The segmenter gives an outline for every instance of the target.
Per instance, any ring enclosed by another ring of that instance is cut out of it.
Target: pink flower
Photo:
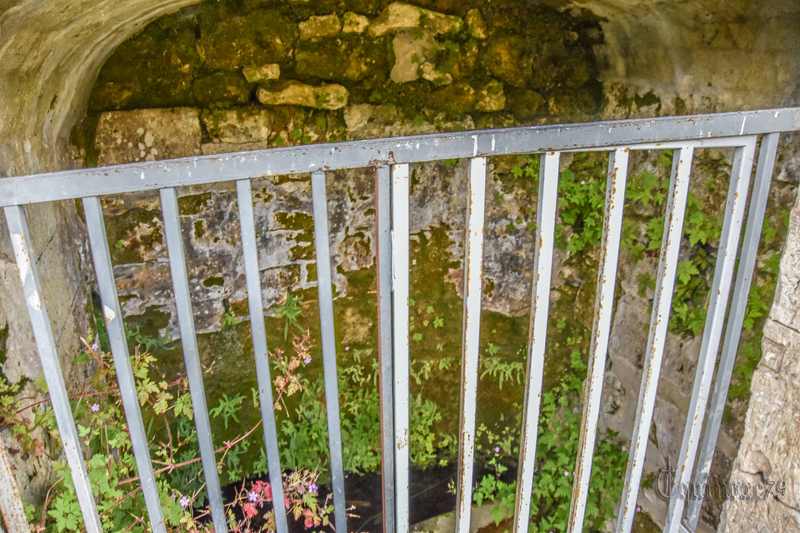
[[[100,408],[99,404],[95,403],[90,407],[90,408],[92,412],[98,412]]]
[[[568,477],[569,475],[568,471],[565,471],[564,474],[565,477]]]
[[[259,497],[258,493],[254,491],[251,491],[248,495],[248,500],[253,503],[258,501]]]
[[[349,351],[350,347],[348,346],[346,346],[345,349],[345,351]]]
[[[304,363],[306,365],[310,364],[312,360],[313,359],[309,356],[310,357],[305,358]]]
[[[243,506],[243,510],[248,519],[252,519],[258,512],[255,506],[251,504],[246,504]]]
[[[495,453],[499,453],[500,451],[500,447],[495,447]]]
[[[316,484],[315,483],[311,483],[308,487],[308,491],[313,494],[315,494],[318,492],[318,488]]]
[[[187,508],[191,503],[191,499],[186,496],[182,496],[179,502],[182,508]]]

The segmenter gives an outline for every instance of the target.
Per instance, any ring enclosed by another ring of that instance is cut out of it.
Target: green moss
[[[632,530],[632,533],[657,533],[662,531],[662,527],[661,529],[652,518],[650,514],[646,512],[639,512],[635,514]]]
[[[220,277],[210,277],[203,281],[203,285],[207,287],[218,286],[224,286],[224,278]]]
[[[641,96],[637,94],[634,98],[634,101],[637,107],[641,108],[653,105],[657,105],[656,115],[660,112],[661,108],[661,100],[652,90],[647,93]]]
[[[9,328],[8,323],[4,328],[0,329],[0,364],[4,364],[6,360],[7,354],[7,342],[9,334]]]
[[[124,320],[126,329],[132,331],[138,330],[143,337],[156,338],[160,337],[160,331],[169,326],[170,313],[161,306],[148,306],[142,314],[126,316]],[[156,354],[160,360],[163,356],[168,360],[174,357],[174,352],[155,349]],[[133,339],[129,339],[128,342],[131,353],[134,353],[137,348]]]
[[[108,242],[114,263],[118,264],[139,263],[143,261],[143,250],[152,248],[156,244],[163,244],[163,237],[159,227],[161,216],[160,212],[147,210],[140,208],[133,208],[113,217],[106,217],[106,221]],[[149,231],[141,231],[149,227]]]
[[[178,198],[178,203],[180,214],[183,216],[200,214],[205,208],[210,207],[212,197],[211,193],[202,193],[202,194],[183,196]]]
[[[195,238],[198,239],[202,238],[205,233],[204,225],[204,221],[202,220],[198,220],[194,222],[194,228]]]

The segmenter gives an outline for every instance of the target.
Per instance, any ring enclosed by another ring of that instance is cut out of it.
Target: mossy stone
[[[497,78],[515,87],[524,87],[530,79],[533,62],[533,57],[529,42],[521,37],[512,35],[504,35],[497,38],[490,43],[486,52],[483,57],[484,66]]]
[[[477,99],[477,91],[468,83],[464,82],[460,82],[449,85],[434,92],[431,96],[431,104],[438,110],[442,111],[450,118],[456,118],[473,109]]]
[[[174,21],[168,29],[163,28],[166,23],[148,25],[143,32],[123,42],[106,62],[99,73],[89,101],[89,109],[95,111],[117,110],[152,107],[172,107],[192,104],[192,77],[201,62],[194,45],[196,22],[191,19]]]
[[[297,26],[276,10],[259,9],[245,15],[222,19],[209,17],[201,20],[201,37],[198,42],[198,46],[204,54],[206,67],[214,69],[226,69],[270,63],[286,63],[289,59],[292,46],[297,37]]]
[[[359,35],[342,39],[330,38],[317,42],[304,41],[299,44],[295,56],[295,69],[297,74],[306,77],[338,82],[355,81],[376,77],[383,78],[387,77],[389,68],[387,55],[384,48],[378,43],[372,40],[362,39]]]
[[[252,85],[236,70],[216,72],[195,80],[193,90],[194,98],[199,105],[208,106],[223,104],[245,104],[251,101]]]
[[[506,101],[507,107],[515,116],[524,121],[531,120],[536,117],[546,114],[547,106],[542,107],[546,100],[537,92],[524,88],[520,89],[512,88],[508,92]]]

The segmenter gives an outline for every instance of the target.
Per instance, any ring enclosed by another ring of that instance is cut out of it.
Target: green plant
[[[137,350],[130,358],[136,385],[136,390],[151,440],[151,453],[155,467],[156,481],[168,531],[207,532],[211,530],[208,510],[202,506],[205,495],[201,463],[196,451],[197,436],[192,419],[194,415],[186,379],[169,380],[157,369],[155,356]],[[82,444],[88,452],[86,464],[104,531],[147,531],[146,510],[140,487],[131,484],[138,480],[135,460],[122,409],[112,357],[91,340],[83,341],[87,350],[78,360],[94,360],[96,369],[84,390],[70,395],[74,419]],[[79,531],[82,519],[67,462],[58,455],[62,447],[48,399],[21,406],[25,399],[13,398],[20,388],[0,378],[0,412],[3,428],[10,428],[27,453],[50,457],[56,481],[48,491],[48,498],[41,510],[28,505],[26,512],[36,532]],[[301,468],[283,476],[288,511],[313,526],[326,525],[332,508],[328,501],[320,502],[317,497],[316,482],[320,473]],[[243,483],[235,498],[225,504],[231,531],[246,532],[257,514],[261,513],[266,531],[274,531],[274,519],[263,505],[272,499],[268,482]],[[252,434],[261,425],[259,421],[254,427],[227,442],[216,451],[219,471],[225,467],[230,481],[240,480],[246,470],[242,460],[252,441]],[[238,394],[231,398],[225,395],[209,413],[212,419],[222,418],[226,426],[230,418],[237,421],[244,397]],[[266,471],[266,458],[262,447],[261,457],[255,464],[256,471]],[[53,437],[47,443],[36,438],[38,427]],[[162,428],[154,431],[154,421],[164,421]]]
[[[232,315],[229,311],[225,311],[222,317],[221,322],[222,329],[226,329],[238,324],[242,322]]]
[[[531,511],[530,532],[566,531],[580,434],[581,416],[580,405],[583,379],[587,368],[582,361],[580,350],[576,349],[571,352],[569,368],[560,369],[563,375],[559,384],[542,396],[542,400]],[[608,431],[604,433],[598,432],[584,524],[588,531],[602,531],[604,522],[613,517],[614,505],[621,495],[622,479],[627,461],[627,454],[622,447],[615,443],[616,433]],[[506,482],[501,477],[506,468],[499,466],[507,450],[498,446],[493,449],[496,455],[490,463],[497,466],[495,472],[485,476],[474,490],[475,502],[493,499],[499,500],[492,513],[497,523],[512,510],[517,482]]]
[[[163,335],[159,333],[158,337],[149,337],[141,333],[139,326],[134,330],[129,330],[126,326],[125,329],[126,339],[133,339],[136,344],[144,347],[144,351],[149,353],[154,349],[169,351],[174,350],[175,346],[168,346],[174,341],[167,329]]]
[[[238,423],[240,422],[237,413],[243,407],[241,405],[245,398],[242,394],[238,394],[231,398],[228,397],[227,394],[223,394],[223,398],[220,399],[216,407],[209,410],[209,415],[215,418],[221,416],[224,422],[224,427],[228,429],[228,423],[231,418]]]
[[[296,298],[292,295],[291,290],[287,290],[286,302],[282,305],[274,307],[273,314],[275,318],[285,318],[284,331],[284,340],[288,340],[289,325],[296,327],[302,334],[305,331],[297,320],[299,317],[303,316],[303,309],[300,303],[302,301],[302,297]]]

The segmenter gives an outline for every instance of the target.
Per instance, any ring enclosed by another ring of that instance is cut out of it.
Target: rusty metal
[[[573,481],[573,490],[568,527],[569,532],[582,531],[588,495],[595,441],[597,430],[609,337],[611,325],[624,208],[629,150],[623,147],[614,149],[610,156],[606,187],[605,220],[603,229],[601,253],[597,281],[597,292],[591,341],[590,355],[588,363],[589,373],[587,381],[577,463]]]
[[[325,172],[315,171],[311,177],[314,223],[314,240],[315,244],[320,316],[321,340],[322,345],[328,434],[329,438],[330,464],[335,516],[335,527],[337,531],[346,532],[346,507],[344,489],[344,481],[338,389],[332,285],[331,262],[329,246],[329,227],[327,209],[326,182]]]
[[[467,246],[464,273],[464,293],[461,394],[458,480],[457,481],[456,533],[469,533],[471,513],[477,402],[478,369],[480,345],[480,323],[482,288],[482,265],[486,178],[486,158],[476,157],[469,160],[466,240]]]
[[[288,533],[280,459],[272,390],[272,381],[269,365],[269,358],[264,320],[250,320],[261,414],[263,423],[263,431],[270,483],[272,488],[276,533]],[[243,259],[248,294],[262,294],[261,286],[252,192],[250,180],[240,180],[236,182],[242,243]],[[261,298],[248,298],[250,317],[264,317],[263,303]]]
[[[391,169],[387,166],[376,167],[375,178],[376,245],[378,344],[381,416],[382,477],[383,533],[395,533],[395,523],[392,518],[395,514],[395,469],[393,446],[394,432],[392,358],[392,270],[391,227]]]
[[[678,463],[677,486],[685,486],[690,482],[703,423],[725,319],[733,274],[736,263],[739,240],[745,214],[745,209],[756,144],[756,137],[748,137],[745,145],[735,150],[727,200],[725,206],[714,277],[710,291],[710,300],[695,377],[694,385]],[[671,494],[664,532],[678,533],[685,503],[682,493],[677,490]]]
[[[667,209],[650,326],[644,366],[636,416],[632,438],[630,454],[617,524],[617,533],[631,533],[649,437],[665,344],[681,242],[683,223],[688,194],[689,180],[693,155],[693,147],[687,146],[674,152]]]
[[[536,234],[535,242],[532,302],[528,347],[527,378],[525,392],[522,433],[521,438],[514,525],[514,533],[527,533],[534,476],[536,445],[543,380],[548,316],[556,217],[560,155],[557,151],[541,155]]]
[[[409,248],[409,165],[403,164],[392,166],[392,268],[394,367],[394,419],[396,514],[396,533],[407,533],[409,529],[409,441],[410,437],[409,416]]]
[[[55,417],[63,445],[63,450],[72,475],[76,495],[85,523],[87,533],[100,533],[102,529],[86,468],[65,384],[45,303],[40,296],[42,292],[37,263],[31,259],[35,256],[32,251],[25,210],[20,206],[4,208],[13,249],[36,342]]]
[[[223,504],[221,490],[205,393],[198,345],[196,335],[184,246],[180,223],[180,216],[176,191],[172,187],[160,190],[163,221],[171,275],[177,310],[186,375],[188,379],[201,458],[213,524],[217,533],[227,533],[227,522]]]
[[[709,416],[705,427],[694,480],[695,486],[700,487],[698,493],[703,494],[710,471],[719,431],[728,394],[728,390],[738,349],[740,336],[747,308],[747,304],[766,208],[780,134],[774,133],[763,136],[762,140],[747,220],[745,233],[730,311],[713,394],[708,410]],[[700,515],[702,499],[690,499],[685,513],[689,531],[695,531]]]
[[[526,153],[590,149],[599,147],[630,146],[638,144],[763,134],[800,128],[800,107],[707,115],[637,119],[581,124],[566,124],[426,135],[411,137],[355,141],[340,143],[278,148],[224,155],[198,156],[167,161],[145,162],[95,169],[83,169],[0,180],[0,207],[89,196],[96,196],[245,179],[253,177],[309,173],[316,170],[332,170],[450,159]]]
[[[709,317],[683,447],[683,477],[690,479],[724,319],[756,134],[800,129],[800,108],[714,115],[506,129],[296,147],[73,171],[0,180],[0,204],[5,211],[39,352],[88,533],[100,533],[100,524],[78,441],[32,254],[23,204],[91,196],[90,213],[103,224],[98,195],[159,189],[182,340],[215,530],[223,533],[226,527],[199,364],[175,186],[237,180],[251,318],[261,314],[258,261],[249,181],[251,177],[312,172],[316,245],[336,529],[346,532],[333,318],[328,221],[325,194],[325,170],[376,166],[376,238],[378,249],[378,296],[384,533],[409,532],[409,163],[454,158],[470,158],[459,462],[457,533],[469,532],[474,451],[486,156],[541,152],[541,160],[528,360],[514,525],[515,533],[528,530],[542,389],[558,191],[560,151],[610,150],[603,242],[581,438],[569,524],[570,532],[582,531],[610,326],[629,151],[676,148],[649,336],[631,451],[616,532],[629,533],[637,500],[664,349],[694,148],[737,147],[736,173],[731,186]],[[257,326],[253,331],[266,443],[271,472],[280,470],[274,416],[270,419],[265,334]],[[698,471],[708,471],[722,391],[710,415],[712,442],[704,442]],[[758,239],[748,226],[741,269],[752,270]],[[680,522],[682,506],[670,504],[671,530],[694,530],[692,508],[688,522]],[[106,305],[106,319],[119,338],[119,305]],[[115,302],[113,273],[105,272],[104,302]],[[732,310],[725,345],[738,334],[742,320]],[[763,204],[769,179],[761,174],[754,203]],[[726,366],[715,388],[726,392],[730,374]],[[150,519],[159,522],[154,495],[148,493]],[[747,284],[737,280],[735,293],[746,302]],[[774,157],[778,134],[770,134],[765,142]],[[131,429],[137,417],[126,410]],[[763,205],[752,216],[763,217]]]

